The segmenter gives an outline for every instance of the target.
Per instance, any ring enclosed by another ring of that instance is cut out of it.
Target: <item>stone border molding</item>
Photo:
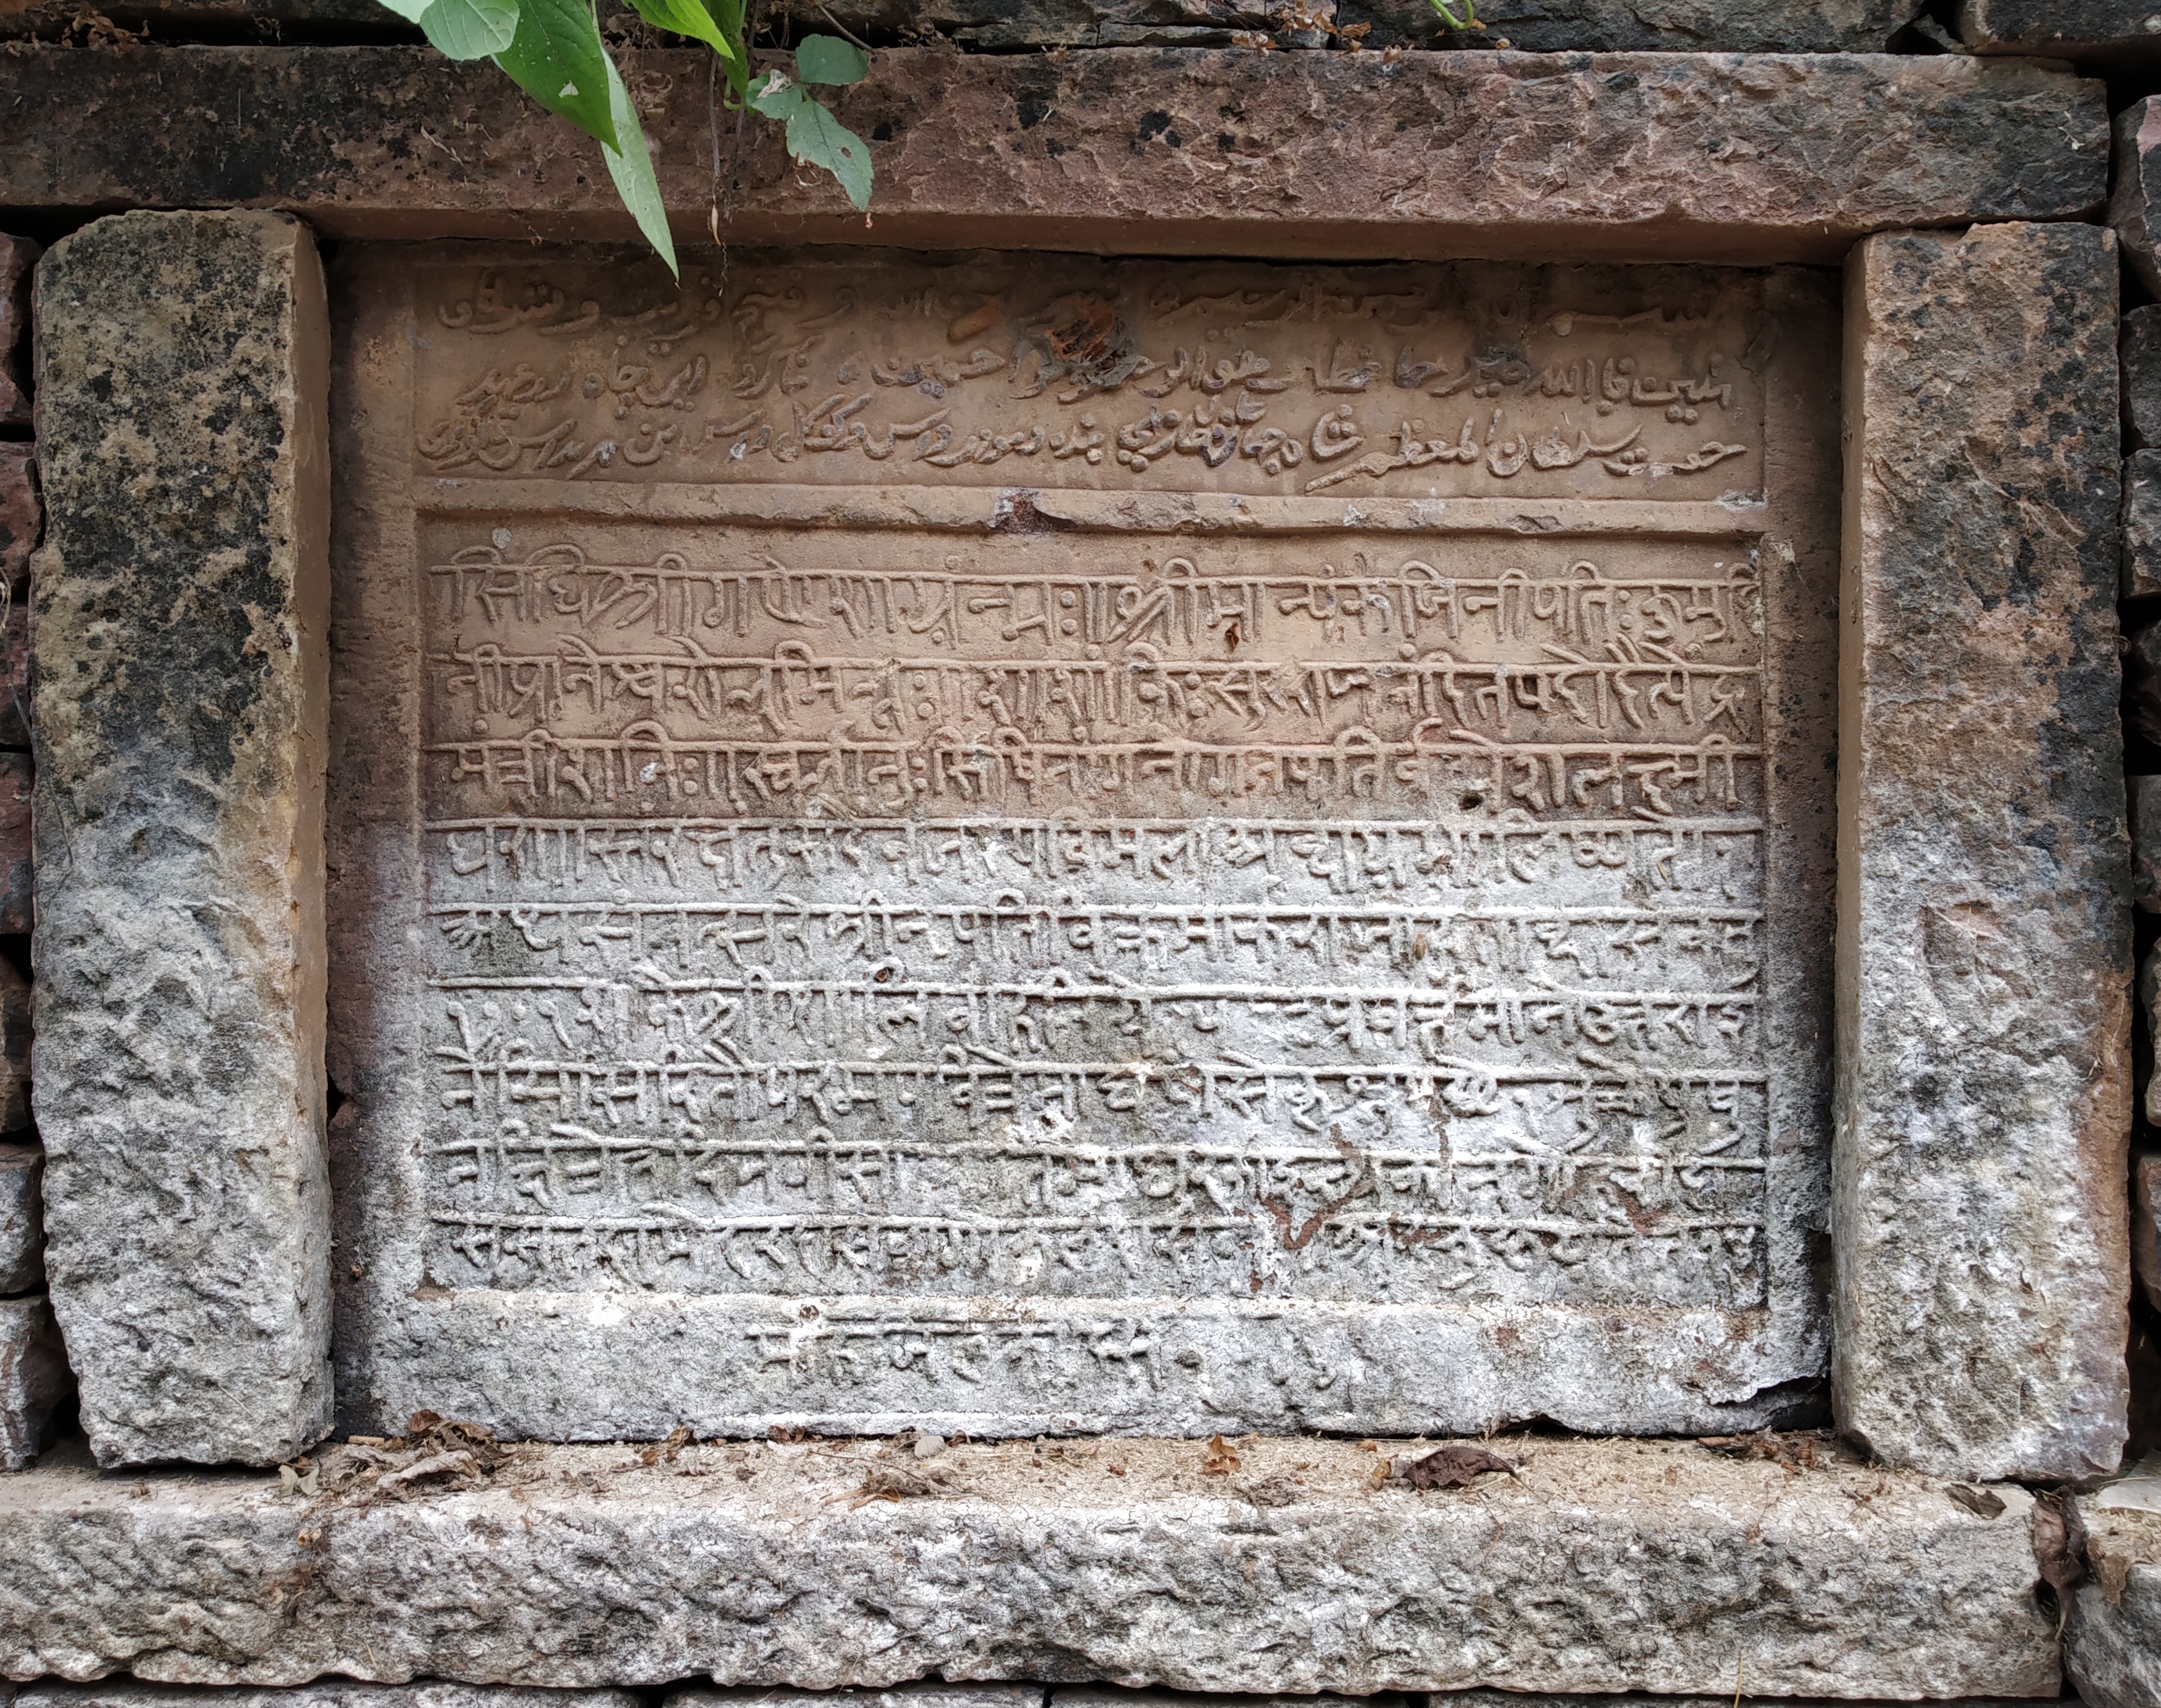
[[[96,221],[58,242],[40,263],[37,293],[37,414],[48,528],[32,569],[39,651],[34,815],[39,882],[34,1041],[50,1297],[81,1386],[82,1422],[101,1464],[279,1462],[320,1440],[331,1422],[328,1195],[324,1140],[323,798],[327,696],[327,311],[313,237],[297,220],[268,212],[130,213]]]
[[[1837,1122],[1833,1163],[1833,1381],[1840,1424],[1886,1460],[1948,1476],[2084,1480],[2115,1471],[2126,1436],[2131,922],[2117,654],[2117,242],[2106,228],[2018,224],[1878,237],[1858,247],[1847,265],[1846,544],[1842,593]]]

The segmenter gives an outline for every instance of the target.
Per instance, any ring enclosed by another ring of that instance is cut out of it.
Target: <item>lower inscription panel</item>
[[[1808,1230],[1820,1217],[1830,667],[1819,420],[1779,427],[1775,386],[1755,457],[1801,492],[1636,505],[1610,529],[1593,503],[1567,523],[1292,509],[1217,528],[1113,508],[1052,527],[1033,497],[976,490],[931,524],[924,488],[735,499],[655,486],[667,516],[564,482],[491,487],[415,475],[413,355],[440,252],[389,252],[350,267],[345,381],[359,404],[345,450],[334,918],[342,1299],[337,1348],[348,1424],[393,1429],[421,1407],[544,1438],[826,1429],[1471,1429],[1542,1413],[1581,1428],[1701,1429],[1771,1420],[1821,1371],[1821,1315]],[[1690,298],[1706,338],[1764,339],[1760,276],[1722,329],[1710,284]],[[1829,318],[1799,283],[1782,328],[1798,373]]]

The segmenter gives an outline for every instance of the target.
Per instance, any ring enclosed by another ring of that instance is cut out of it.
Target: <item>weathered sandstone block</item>
[[[2116,116],[2113,128],[2114,173],[2107,215],[2121,241],[2124,258],[2133,275],[2150,294],[2161,297],[2161,264],[2157,264],[2156,242],[2161,240],[2161,210],[2154,206],[2154,198],[2161,193],[2161,103],[2140,99]]]
[[[0,584],[14,592],[25,583],[30,554],[39,537],[41,510],[35,484],[34,446],[21,443],[0,443]]]
[[[2088,1571],[2070,1597],[2065,1644],[2065,1667],[2086,1708],[2150,1708],[2161,1700],[2161,1515],[2101,1507],[2094,1498],[2081,1498],[2077,1504],[2086,1530]]]
[[[22,934],[32,930],[34,898],[34,867],[33,831],[33,762],[29,752],[0,751],[0,934]]]
[[[2127,425],[2131,434],[2126,449],[2161,448],[2161,304],[2148,304],[2129,310],[2122,317],[2119,350]]]
[[[2161,450],[2142,450],[2124,460],[2122,468],[2122,593],[2127,599],[2161,592]]]
[[[1377,1470],[1429,1447],[1295,1437],[1242,1440],[1216,1475],[1205,1441],[959,1445],[926,1461],[864,1442],[688,1445],[674,1459],[616,1448],[519,1448],[491,1476],[424,1452],[322,1455],[317,1499],[280,1493],[276,1478],[164,1473],[110,1479],[51,1464],[0,1485],[0,1674],[81,1677],[118,1669],[172,1681],[294,1683],[329,1674],[561,1685],[653,1684],[703,1674],[726,1684],[882,1687],[918,1676],[1124,1679],[1207,1690],[1304,1693],[1505,1686],[1521,1690],[1730,1692],[1738,1653],[1754,1690],[1820,1696],[2054,1695],[2059,1679],[2054,1622],[2036,1602],[2030,1496],[2003,1485],[1976,1511],[1940,1483],[1789,1439],[1787,1466],[1677,1443],[1497,1439],[1487,1445],[1519,1466],[1467,1490],[1419,1490]]]
[[[747,128],[727,196],[732,241],[846,242],[957,249],[992,244],[1178,253],[1830,263],[1868,232],[1966,221],[2073,217],[2100,206],[2108,190],[2103,90],[2044,65],[1962,56],[1412,54],[1388,64],[1378,55],[1112,49],[1065,57],[998,54],[957,63],[947,49],[882,49],[867,81],[838,93],[839,116],[867,141],[878,179],[870,230],[830,184],[799,179],[773,126]],[[48,53],[0,60],[0,110],[38,112],[0,157],[0,204],[29,207],[249,205],[294,211],[334,236],[629,237],[631,229],[595,154],[487,65],[456,65],[424,49],[192,49],[107,55]],[[713,199],[711,143],[703,104],[677,98],[648,117],[663,195],[683,239],[705,232]],[[638,60],[638,87],[702,87],[706,60],[659,52]],[[175,102],[228,116],[216,128],[165,125]]]
[[[2135,1159],[2132,1170],[2132,1253],[2135,1270],[2151,1302],[2161,1308],[2161,1155],[2144,1155]]]
[[[881,1690],[802,1690],[786,1688],[695,1687],[669,1693],[663,1708],[1043,1708],[1051,1692],[1043,1683],[944,1683],[933,1679]],[[1317,1708],[1334,1708],[1329,1698],[1300,1698]],[[1372,1708],[1394,1708],[1393,1702],[1375,1703]]]
[[[2161,776],[2143,776],[2127,778],[2132,841],[2132,891],[2136,905],[2148,910],[2161,909]]]
[[[41,1200],[42,1149],[35,1145],[0,1142],[0,1296],[42,1290],[44,1285]]]
[[[2030,55],[2078,60],[2086,70],[2118,74],[2135,67],[2145,69],[2161,58],[2161,11],[2146,0],[1961,0],[1956,21],[1959,37],[1980,54]]]
[[[31,416],[24,371],[30,322],[29,312],[33,268],[41,252],[39,246],[26,238],[0,235],[0,425],[18,426],[26,424]]]
[[[37,1032],[49,1271],[56,1310],[82,1383],[82,1419],[100,1461],[279,1460],[309,1445],[327,1426],[327,1238],[322,1147],[320,825],[325,711],[326,325],[318,262],[305,228],[272,214],[133,214],[98,221],[55,245],[39,273],[39,416],[48,526],[34,570],[39,627]]]
[[[44,1294],[34,1294],[0,1299],[0,1471],[18,1471],[34,1461],[39,1451],[43,1433],[53,1411],[69,1391],[69,1375],[51,1310]]]
[[[38,1683],[19,1691],[13,1708],[638,1708],[639,1699],[627,1691],[606,1690],[556,1691],[431,1681],[410,1684],[370,1684],[343,1679],[327,1679],[284,1689],[228,1689],[212,1695],[189,1687],[139,1683],[122,1679],[90,1684]]]
[[[2007,226],[1871,239],[1848,265],[1846,396],[1849,430],[1841,732],[1838,1138],[1834,1164],[1835,1388],[1841,1423],[1886,1459],[1953,1476],[2085,1478],[2114,1470],[2125,1438],[2127,1254],[2123,1174],[2129,1118],[2129,901],[2117,699],[2115,518],[2118,497],[2115,242],[2100,228]]]

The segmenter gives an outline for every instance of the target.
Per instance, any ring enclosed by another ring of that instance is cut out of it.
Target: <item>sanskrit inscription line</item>
[[[438,621],[507,627],[568,625],[577,633],[617,633],[642,627],[659,637],[826,633],[858,643],[880,638],[953,651],[987,644],[1121,648],[1139,643],[1185,648],[1274,645],[1286,621],[1289,637],[1325,642],[1471,642],[1500,646],[1525,640],[1600,644],[1622,639],[1685,648],[1753,644],[1762,589],[1746,557],[1708,562],[1701,571],[1612,575],[1589,559],[1573,559],[1560,574],[1508,570],[1486,576],[1450,575],[1417,556],[1382,570],[1356,553],[1346,571],[1326,563],[1304,573],[1201,567],[1211,557],[1143,558],[1127,575],[1039,568],[1028,573],[967,568],[960,555],[893,569],[792,567],[768,554],[752,564],[698,566],[686,553],[669,551],[650,564],[594,562],[579,545],[557,542],[513,562],[496,546],[469,547],[430,567]],[[898,546],[873,535],[863,549],[892,554]]]

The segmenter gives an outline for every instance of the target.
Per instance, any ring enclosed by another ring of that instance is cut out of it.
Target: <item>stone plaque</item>
[[[680,289],[627,255],[381,248],[351,255],[342,280],[331,926],[342,1405],[350,1427],[392,1429],[423,1407],[538,1438],[823,1429],[1466,1430],[1541,1414],[1585,1429],[1700,1430],[1770,1421],[1821,1375],[1832,745],[1836,293],[1810,274],[1438,264],[1345,268],[836,251],[694,257]]]

